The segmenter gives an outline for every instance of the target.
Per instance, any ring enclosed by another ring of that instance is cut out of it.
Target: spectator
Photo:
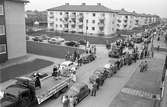
[[[100,78],[97,78],[96,81],[97,86],[97,90],[99,90],[100,82]]]
[[[74,107],[74,100],[72,96],[69,97],[69,103],[70,101],[69,107]]]
[[[76,81],[76,77],[77,79],[76,74],[74,71],[71,75],[72,80],[75,84]]]
[[[62,100],[63,106],[64,107],[69,107],[69,103],[70,103],[68,96],[64,96]]]
[[[92,96],[96,96],[96,92],[98,87],[96,82],[93,82],[92,87],[91,97]]]

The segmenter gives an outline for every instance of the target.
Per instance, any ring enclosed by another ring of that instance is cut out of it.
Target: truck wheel
[[[54,94],[53,98],[54,96],[54,98],[58,98],[60,94],[60,92],[56,92],[58,93]]]
[[[65,93],[67,91],[68,87],[67,85],[66,87],[65,87],[60,91],[63,93]]]

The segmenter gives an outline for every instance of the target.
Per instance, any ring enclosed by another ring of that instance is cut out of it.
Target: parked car
[[[78,64],[74,62],[70,61],[66,61],[60,64],[60,66],[59,71],[60,69],[61,74],[65,76],[69,76],[70,75],[70,71],[73,70],[77,70],[78,68]]]
[[[43,41],[43,38],[40,36],[34,36],[36,37],[32,38],[34,41],[41,42]]]
[[[108,75],[106,76],[109,78],[111,78],[112,77],[114,73],[113,66],[109,63],[105,65],[104,68]]]
[[[98,68],[98,70],[97,68],[89,78],[89,82],[91,83],[95,82],[98,78],[101,80],[105,80],[107,76],[106,72],[105,72],[104,68]]]
[[[65,44],[67,46],[75,47],[79,47],[80,44],[76,41],[66,41]]]
[[[137,36],[133,38],[133,40],[135,43],[139,43],[143,42],[143,40],[141,36]]]
[[[74,100],[74,105],[78,104],[78,103],[90,94],[90,89],[89,89],[87,84],[81,82],[80,84],[79,82],[74,84],[73,84],[71,88],[67,91],[68,92],[64,94],[63,97],[65,96],[72,97]]]
[[[59,43],[64,42],[64,39],[60,37],[52,37],[54,38],[50,38],[48,41],[49,43],[54,44],[61,44]]]
[[[86,40],[79,40],[78,43],[79,41],[80,45],[86,45],[87,41],[86,43]]]
[[[82,59],[82,63],[84,64],[94,61],[96,59],[96,55],[94,54],[81,54],[80,58]]]
[[[49,40],[51,38],[49,37],[48,36],[44,34],[45,35],[40,35],[43,40]]]

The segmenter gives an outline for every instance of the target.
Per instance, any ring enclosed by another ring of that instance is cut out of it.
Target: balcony
[[[83,14],[78,14],[77,17],[79,19],[83,19]]]
[[[70,14],[70,18],[76,18],[76,14]]]
[[[63,28],[64,33],[65,32],[68,32],[69,29],[67,28]]]
[[[68,14],[64,14],[63,17],[64,18],[68,18]]]
[[[102,15],[101,14],[98,18],[100,19],[98,20],[104,20],[106,18]]]
[[[103,27],[104,25],[104,23],[99,22],[98,25],[99,27]]]
[[[76,24],[80,25],[83,25],[83,22],[79,22]]]

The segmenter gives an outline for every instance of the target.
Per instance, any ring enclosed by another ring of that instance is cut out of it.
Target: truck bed
[[[57,86],[58,88],[59,84],[60,84],[68,79],[67,77],[61,77],[61,79],[57,79],[57,80],[52,76],[49,77],[43,80],[41,80],[41,88],[40,89],[36,89],[35,93],[36,91],[36,97],[41,97],[41,96],[45,97],[46,95],[47,94],[48,94],[50,90],[53,90],[51,89]]]

